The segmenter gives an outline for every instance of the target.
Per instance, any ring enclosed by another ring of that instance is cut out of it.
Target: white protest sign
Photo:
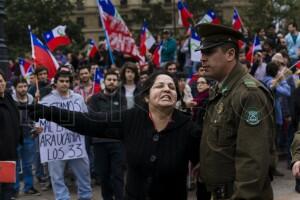
[[[43,131],[39,136],[39,142],[41,162],[43,163],[52,161],[57,160],[65,160],[81,158],[87,156],[85,145],[85,141],[84,136],[78,134],[67,129],[62,127],[54,122],[50,122],[44,119],[40,119],[37,125],[43,127]],[[54,106],[70,110],[79,111],[85,111],[86,107],[82,98],[59,99],[55,98],[46,98],[47,99],[43,99],[41,103],[47,105]]]

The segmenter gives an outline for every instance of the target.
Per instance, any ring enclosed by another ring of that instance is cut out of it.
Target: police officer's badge
[[[249,108],[246,110],[244,118],[247,124],[254,126],[259,124],[261,120],[261,112],[257,110],[258,109],[251,107],[253,108]]]
[[[216,109],[218,114],[221,114],[222,113],[224,109],[224,105],[222,101],[221,103],[217,104],[217,109]]]

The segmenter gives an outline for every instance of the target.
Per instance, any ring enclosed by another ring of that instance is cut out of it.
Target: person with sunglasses
[[[275,168],[275,158],[274,141],[275,127],[273,113],[273,97],[267,88],[261,83],[249,74],[241,65],[239,61],[239,52],[238,41],[243,39],[243,34],[228,27],[220,25],[206,24],[200,24],[195,27],[202,40],[200,48],[202,55],[201,61],[205,71],[204,76],[218,81],[211,89],[208,104],[204,118],[202,132],[200,148],[200,178],[205,184],[206,188],[212,195],[212,200],[223,200],[227,199],[236,200],[241,199],[254,200],[273,200],[270,171]]]

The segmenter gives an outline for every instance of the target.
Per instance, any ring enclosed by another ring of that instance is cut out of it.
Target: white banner
[[[85,145],[85,141],[84,136],[69,130],[53,122],[50,122],[44,119],[40,119],[36,126],[43,127],[43,132],[39,136],[39,145],[41,161],[43,163],[52,161],[57,160],[65,160],[81,158],[87,156]],[[83,97],[70,90],[70,98],[63,99],[58,95],[57,91],[53,90],[52,93],[43,98],[40,103],[47,106],[53,106],[73,111],[86,112],[87,110]]]
[[[67,160],[72,159],[81,158],[86,156],[85,143],[84,136],[80,135],[60,126],[53,122],[50,122],[44,119],[40,119],[37,126],[43,127],[43,131],[39,137],[40,155],[42,163],[48,162],[56,160]]]

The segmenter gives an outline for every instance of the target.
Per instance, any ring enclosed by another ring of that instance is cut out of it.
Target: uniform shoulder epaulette
[[[244,85],[248,88],[257,88],[258,86],[258,85],[254,80],[250,79],[246,78],[248,79],[244,79],[243,81]]]

